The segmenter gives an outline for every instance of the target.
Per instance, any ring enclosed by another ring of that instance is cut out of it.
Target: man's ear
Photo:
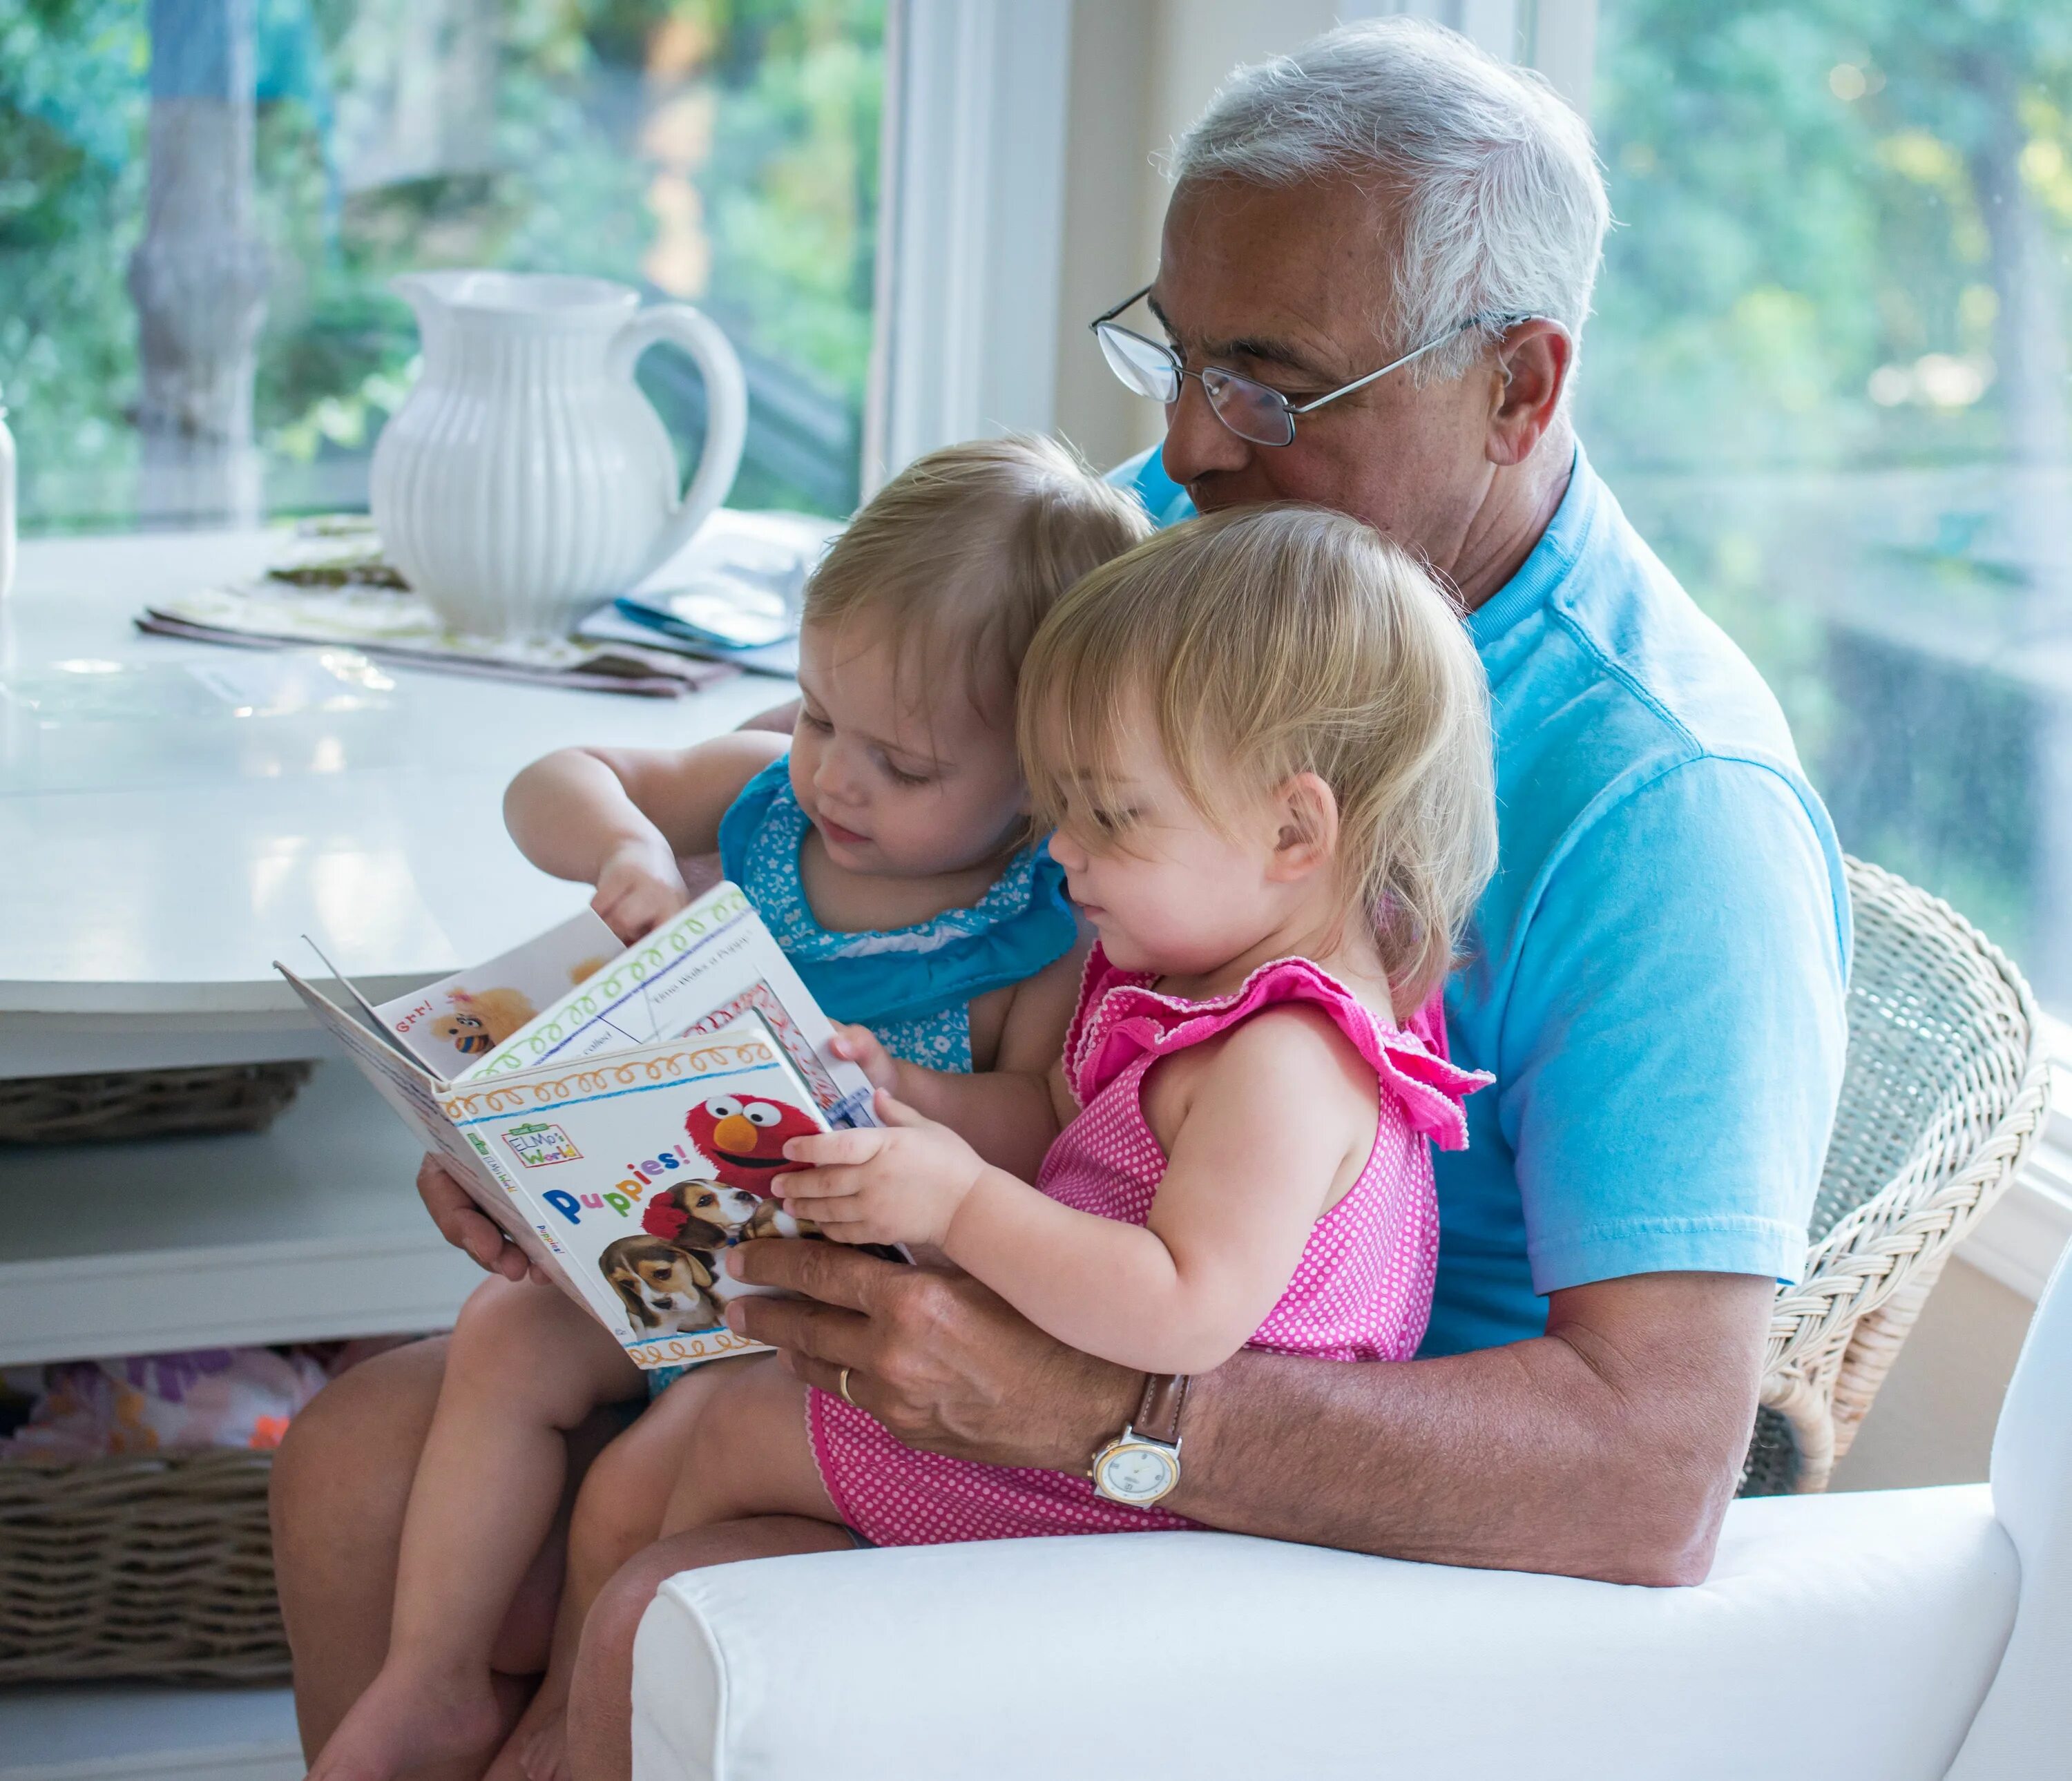
[[[1504,466],[1515,466],[1528,457],[1552,424],[1574,358],[1574,343],[1563,325],[1548,318],[1534,317],[1511,326],[1497,347],[1498,387],[1489,425],[1486,452],[1490,462]]]
[[[1295,882],[1329,864],[1337,848],[1340,823],[1335,794],[1314,771],[1305,771],[1293,777],[1281,787],[1277,799],[1279,826],[1267,876],[1273,882]]]

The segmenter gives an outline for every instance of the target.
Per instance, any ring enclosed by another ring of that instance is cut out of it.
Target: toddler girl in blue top
[[[547,872],[595,884],[594,909],[629,943],[690,900],[680,861],[718,851],[724,873],[744,888],[821,1007],[834,1020],[870,1026],[893,1054],[936,1070],[1042,1074],[1056,1060],[1076,995],[1080,949],[1060,869],[1032,833],[1013,737],[1016,687],[1022,654],[1050,605],[1075,580],[1149,535],[1143,510],[1050,441],[1012,438],[948,448],[916,461],[862,509],[809,581],[801,630],[800,706],[791,738],[744,732],[676,752],[575,749],[545,757],[512,782],[504,812],[519,847]],[[378,1781],[426,1766],[487,1758],[509,1725],[492,1680],[490,1657],[498,1627],[553,1524],[566,1482],[566,1437],[599,1406],[640,1396],[644,1380],[610,1333],[551,1285],[492,1278],[462,1307],[405,1523],[389,1651],[382,1672],[338,1729],[311,1773],[328,1781]],[[680,1455],[666,1435],[671,1393],[600,1457],[585,1500],[664,1501]],[[557,1631],[556,1670],[530,1718],[549,1735],[577,1627]],[[657,1530],[628,1525],[610,1545],[638,1550]],[[993,1158],[1027,1172],[1040,1158]]]

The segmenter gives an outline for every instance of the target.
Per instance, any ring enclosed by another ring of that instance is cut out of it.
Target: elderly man
[[[989,1462],[1084,1471],[1128,1425],[1166,1437],[1166,1505],[1214,1527],[1437,1561],[1672,1585],[1703,1578],[1749,1434],[1771,1295],[1796,1270],[1841,1071],[1848,918],[1836,841],[1768,691],[1634,533],[1574,440],[1566,401],[1607,215],[1585,127],[1543,87],[1436,28],[1397,20],[1344,28],[1233,79],[1180,146],[1155,282],[1097,324],[1118,375],[1167,408],[1163,451],[1122,470],[1159,519],[1261,500],[1317,502],[1367,520],[1424,556],[1457,590],[1492,686],[1503,860],[1446,999],[1455,1057],[1497,1077],[1471,1104],[1471,1148],[1438,1159],[1443,1232],[1436,1307],[1423,1354],[1410,1364],[1346,1365],[1247,1352],[1181,1393],[1058,1346],[971,1281],[822,1246],[763,1245],[741,1252],[746,1274],[803,1296],[749,1302],[738,1314],[809,1381],[852,1396],[911,1444]],[[315,1742],[378,1663],[398,1515],[440,1364],[429,1344],[350,1374],[298,1422],[279,1466],[280,1567],[309,1736]],[[631,1631],[659,1578],[689,1566],[841,1543],[818,1524],[770,1520],[679,1537],[635,1563],[600,1606],[572,1726],[590,1750],[622,1750]],[[436,1174],[426,1192],[448,1233],[491,1266],[520,1264]]]

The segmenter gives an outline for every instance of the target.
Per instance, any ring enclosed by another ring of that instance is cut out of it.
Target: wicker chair
[[[1768,1345],[1756,1429],[1744,1472],[1741,1495],[1776,1495],[1824,1488],[1955,1246],[1975,1227],[2016,1173],[2044,1124],[2049,1072],[2037,1037],[2037,1010],[2028,987],[2006,956],[1947,905],[1877,867],[1852,859],[1846,863],[1856,927],[1845,1077],[1811,1225],[1811,1244],[1803,1280],[1779,1291]]]

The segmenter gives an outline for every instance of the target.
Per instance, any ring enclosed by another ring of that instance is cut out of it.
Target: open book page
[[[767,1195],[788,1139],[827,1128],[814,1097],[767,1024],[751,1013],[714,1032],[447,1084],[438,1098],[446,1119],[507,1192],[597,1315],[643,1368],[697,1364],[762,1347],[726,1328],[720,1315],[727,1299],[754,1291],[726,1276],[719,1259],[726,1248],[754,1237],[806,1235]]]
[[[590,1302],[578,1287],[562,1277],[564,1270],[503,1185],[446,1116],[438,1098],[442,1085],[397,1048],[396,1044],[277,961],[278,969],[325,1031],[338,1041],[378,1094],[397,1113],[428,1152],[440,1155],[473,1200],[528,1256],[585,1303]]]
[[[516,1071],[573,1062],[670,1038],[716,1032],[730,1020],[751,1012],[764,1020],[828,1122],[833,1126],[873,1125],[870,1085],[860,1070],[832,1052],[832,1028],[739,887],[724,882],[683,909],[470,1067],[460,1080],[474,1084]]]
[[[496,957],[374,1007],[372,1012],[388,1033],[442,1080],[458,1075],[619,956],[623,950],[606,923],[586,908],[569,920]]]

